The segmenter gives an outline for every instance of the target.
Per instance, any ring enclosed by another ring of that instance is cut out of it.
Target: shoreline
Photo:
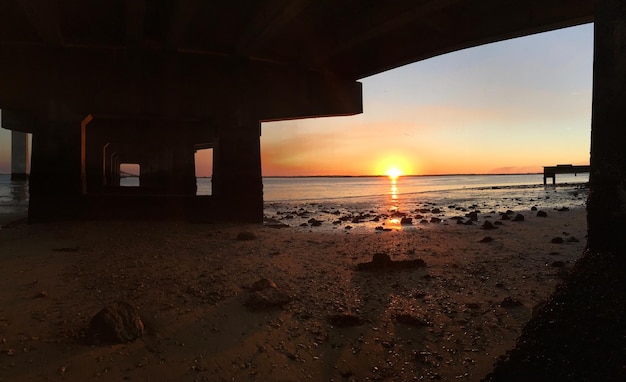
[[[481,211],[473,224],[414,224],[412,228],[387,231],[334,229],[330,226],[275,228],[265,225],[206,225],[177,222],[92,222],[19,225],[0,230],[0,267],[6,276],[0,282],[0,376],[6,380],[36,380],[61,377],[73,381],[92,379],[201,380],[349,380],[378,379],[402,381],[416,377],[478,381],[490,372],[496,359],[512,347],[537,305],[546,300],[585,249],[586,213],[583,207],[547,211],[547,217],[540,217],[525,204],[514,209],[526,217],[521,221],[505,220],[495,229],[484,229],[486,219],[494,223],[501,216]],[[129,344],[85,346],[84,332],[90,320],[101,308],[117,301],[126,301],[137,308],[147,329],[142,338]],[[267,277],[291,299],[280,307],[250,310],[247,304],[252,284]],[[394,261],[422,259],[426,267],[396,271],[358,272],[358,264],[371,261],[375,253],[385,253]]]

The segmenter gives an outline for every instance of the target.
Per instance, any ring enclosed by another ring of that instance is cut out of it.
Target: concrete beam
[[[79,118],[87,114],[107,114],[178,119],[196,118],[205,119],[219,115],[222,111],[231,109],[239,96],[232,86],[242,75],[250,78],[248,92],[258,116],[264,120],[355,114],[362,112],[361,84],[324,74],[267,62],[240,60],[224,57],[172,54],[141,51],[113,50],[108,51],[73,48],[58,50],[15,46],[3,48],[3,58],[0,62],[0,72],[14,73],[10,76],[0,76],[0,107],[17,109],[27,107],[30,111],[56,118],[50,113],[59,113]]]

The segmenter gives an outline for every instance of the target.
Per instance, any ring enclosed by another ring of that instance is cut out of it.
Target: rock
[[[415,314],[409,313],[399,313],[394,316],[397,321],[403,324],[417,327],[430,326],[431,324],[429,321],[422,317]]]
[[[517,214],[513,219],[513,221],[519,222],[520,221],[524,221],[525,218],[524,217],[522,214]]]
[[[495,239],[491,238],[493,237],[487,236],[485,237],[478,242],[483,243],[488,243],[493,241]]]
[[[252,310],[257,310],[280,307],[290,302],[292,298],[286,292],[279,290],[276,284],[271,280],[267,278],[262,278],[251,285],[249,289],[251,293],[249,294],[248,298],[244,304],[248,308]]]
[[[410,217],[402,217],[400,223],[402,225],[412,225],[412,220],[414,220]]]
[[[257,291],[272,288],[276,289],[277,285],[271,280],[266,278],[262,278],[257,281],[250,286],[250,291]]]
[[[467,214],[466,213],[466,217],[467,217],[471,220],[477,221],[478,219],[478,213],[475,211],[474,211]]]
[[[88,337],[93,344],[107,343],[109,344],[130,342],[142,337],[144,330],[144,325],[136,309],[128,303],[124,302],[118,302],[104,308],[91,319],[88,331]]]
[[[308,220],[308,222],[311,226],[315,227],[320,226],[322,225],[322,221],[318,220],[314,218],[312,218]]]
[[[273,228],[278,229],[283,228],[287,228],[291,227],[287,224],[281,223],[272,223],[268,224],[264,224],[269,228]]]
[[[565,263],[564,262],[559,260],[560,261],[555,261],[551,263],[551,267],[560,268],[564,267],[565,265]]]
[[[542,210],[538,211],[536,216],[539,217],[547,217],[547,213],[544,211],[540,211]]]
[[[562,244],[564,241],[562,237],[553,237],[555,238],[551,239],[551,243],[558,244]]]
[[[377,253],[374,254],[371,262],[361,263],[357,264],[357,271],[374,271],[397,270],[417,268],[421,268],[426,266],[426,263],[421,259],[393,261],[388,254],[384,253]]]
[[[519,300],[508,296],[503,299],[503,300],[500,304],[501,307],[506,308],[510,308],[522,306],[524,304]]]
[[[256,235],[254,233],[250,232],[241,232],[237,235],[236,240],[243,241],[247,241],[256,239]]]
[[[485,221],[481,227],[481,229],[490,230],[496,229],[499,227],[495,227],[490,221]]]
[[[389,255],[385,253],[377,253],[375,254],[374,254],[372,259],[372,263],[375,263],[379,265],[385,265],[391,263],[392,261]]]
[[[510,217],[505,213],[501,213],[501,220],[510,220]]]
[[[441,219],[437,217],[433,217],[430,219],[430,223],[436,224],[441,223],[442,219]]]
[[[249,310],[261,310],[281,307],[291,301],[291,297],[285,292],[276,288],[268,288],[255,291],[249,294],[248,298],[244,304]]]

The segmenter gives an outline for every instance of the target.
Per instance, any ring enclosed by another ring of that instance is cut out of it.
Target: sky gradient
[[[436,57],[363,79],[363,115],[263,123],[261,142],[262,170],[264,176],[332,175],[385,175],[391,167],[396,167],[405,175],[521,173],[541,172],[544,165],[589,164],[593,50],[593,23],[581,26],[515,39],[460,51]],[[0,128],[0,173],[10,173],[10,132]],[[211,159],[201,153],[197,157],[196,176],[209,176],[211,172]]]

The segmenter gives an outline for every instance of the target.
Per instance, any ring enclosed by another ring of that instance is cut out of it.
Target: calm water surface
[[[556,188],[550,184],[543,186],[543,174],[527,174],[525,175],[458,175],[401,177],[394,181],[386,177],[267,177],[263,179],[266,209],[272,209],[282,205],[293,205],[309,203],[348,206],[357,208],[408,209],[427,203],[445,205],[463,202],[481,203],[492,206],[498,206],[505,200],[531,200],[550,205],[572,203],[572,195],[579,193],[582,186],[588,182],[588,174],[568,174],[558,175]],[[8,213],[25,212],[28,205],[28,183],[24,181],[11,181],[9,175],[0,175],[0,213]],[[197,178],[198,195],[211,195],[211,178]],[[137,186],[138,178],[122,178],[122,184],[128,186]],[[577,204],[584,204],[584,195],[574,200]]]

